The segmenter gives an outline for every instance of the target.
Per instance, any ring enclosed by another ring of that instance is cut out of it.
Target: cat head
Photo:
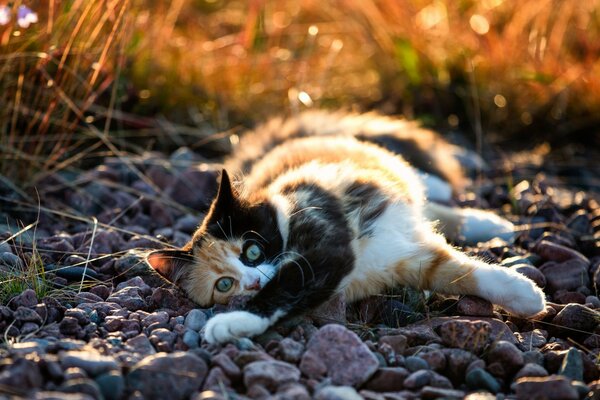
[[[147,256],[147,263],[168,280],[183,288],[192,299],[203,307],[208,307],[216,304],[226,304],[233,296],[254,295],[268,283],[277,274],[277,259],[282,251],[283,241],[278,228],[276,212],[272,205],[265,202],[251,204],[241,198],[233,187],[227,172],[223,170],[218,193],[202,223],[189,242],[182,249],[154,251]]]

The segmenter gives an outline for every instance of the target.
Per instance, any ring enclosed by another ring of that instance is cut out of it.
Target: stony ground
[[[314,399],[512,398],[599,399],[600,305],[597,289],[600,284],[600,208],[597,195],[570,189],[553,176],[537,175],[528,181],[514,180],[509,189],[503,174],[489,172],[479,191],[457,199],[458,204],[488,207],[510,213],[521,229],[514,245],[495,240],[466,250],[523,273],[545,288],[550,304],[542,321],[529,321],[512,318],[485,301],[474,297],[450,298],[401,290],[349,306],[339,297],[310,316],[290,320],[254,340],[245,339],[222,347],[204,344],[201,331],[208,317],[227,308],[198,309],[177,290],[150,273],[143,262],[143,249],[184,244],[197,225],[215,189],[216,168],[203,166],[201,157],[184,148],[168,158],[155,154],[128,160],[108,159],[103,165],[89,171],[49,176],[39,189],[42,205],[0,182],[0,268],[3,303],[0,307],[0,398],[73,399],[243,399],[247,398]],[[527,176],[530,170],[514,171],[513,176]],[[37,221],[36,225],[19,232],[22,227]]]

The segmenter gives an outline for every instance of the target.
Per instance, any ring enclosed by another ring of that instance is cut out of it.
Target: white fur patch
[[[275,209],[277,213],[277,221],[279,230],[283,240],[283,244],[282,248],[286,249],[289,232],[289,216],[291,205],[288,199],[283,196],[279,194],[272,194],[270,200]]]
[[[236,257],[228,257],[228,263],[238,270],[241,276],[240,283],[242,288],[252,285],[258,279],[260,282],[261,289],[263,287],[275,276],[277,269],[274,265],[264,263],[254,267],[248,267]]]
[[[442,179],[434,175],[429,174],[418,170],[418,174],[422,181],[425,187],[426,197],[429,201],[449,202],[452,197],[452,187],[449,183]]]
[[[264,332],[281,317],[285,314],[279,310],[275,314],[269,318],[260,316],[246,311],[234,311],[216,315],[209,320],[203,330],[205,340],[209,343],[223,343],[244,337],[250,337],[258,335]]]
[[[514,315],[524,317],[529,317],[538,313],[544,309],[545,305],[545,296],[543,292],[534,282],[515,271],[507,268],[496,266],[486,265],[482,265],[474,271],[474,275],[478,283],[479,296],[483,297],[500,306]]]
[[[498,237],[509,242],[514,240],[514,225],[509,221],[497,215],[487,211],[474,209],[461,209],[460,212],[463,218],[461,233],[464,239],[467,244],[474,244],[487,241],[495,237]]]

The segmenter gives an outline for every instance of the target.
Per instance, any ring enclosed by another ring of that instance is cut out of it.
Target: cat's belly
[[[354,301],[372,295],[379,294],[386,289],[400,284],[405,280],[402,276],[409,271],[411,266],[410,259],[418,257],[421,246],[416,238],[420,236],[416,233],[415,228],[423,223],[420,211],[415,205],[397,203],[389,205],[375,223],[371,235],[354,239],[352,245],[356,259],[353,271],[343,279],[338,288],[339,291],[343,291],[348,301]]]

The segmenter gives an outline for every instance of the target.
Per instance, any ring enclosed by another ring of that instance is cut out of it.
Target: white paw
[[[431,201],[447,202],[451,200],[452,196],[452,187],[449,183],[442,179],[434,175],[431,175],[421,171],[417,171],[420,177],[425,186],[426,194],[427,199]]]
[[[209,343],[222,343],[231,341],[243,337],[251,337],[263,333],[270,326],[270,322],[268,318],[264,317],[244,311],[234,311],[216,315],[208,321],[204,329],[204,338]]]
[[[477,277],[479,284],[480,295],[503,308],[507,311],[516,316],[523,317],[530,317],[539,313],[545,309],[545,297],[544,293],[533,281],[513,270],[507,268],[490,266],[489,268],[483,268],[477,271]]]
[[[498,237],[509,242],[514,239],[514,225],[509,221],[491,212],[474,209],[462,209],[460,214],[464,217],[461,231],[461,235],[464,237],[467,244],[475,244],[478,242],[484,242],[490,240],[495,237]]]

